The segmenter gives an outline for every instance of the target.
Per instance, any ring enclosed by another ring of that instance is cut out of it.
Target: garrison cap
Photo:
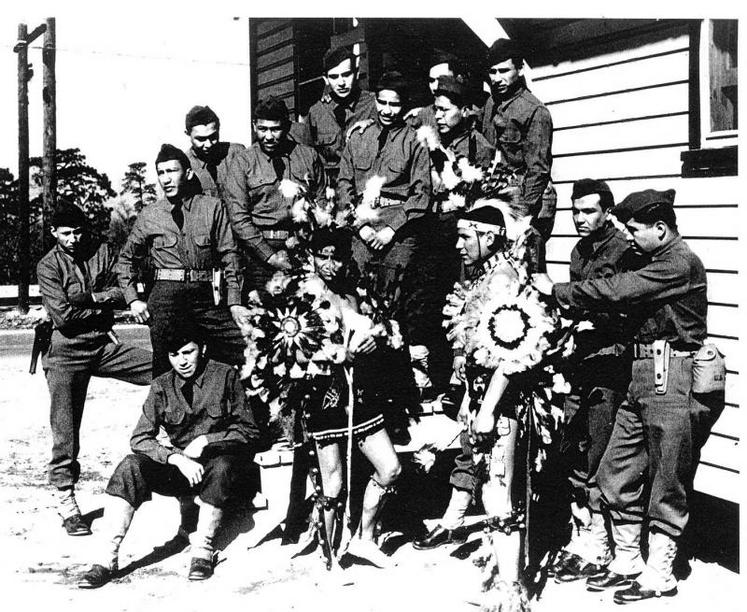
[[[185,118],[185,127],[188,133],[193,127],[199,125],[207,125],[211,123],[215,123],[219,125],[219,119],[215,112],[208,106],[202,106],[196,105],[190,109]]]
[[[455,70],[459,61],[457,56],[450,52],[438,49],[435,49],[429,60],[428,66],[431,67],[443,64],[449,64]]]
[[[352,49],[344,47],[339,47],[335,48],[330,48],[325,54],[323,58],[323,69],[325,74],[330,70],[334,68],[346,60],[350,58],[352,67],[355,68],[356,62],[356,57]]]
[[[388,71],[382,75],[377,84],[375,91],[377,93],[383,90],[391,90],[397,92],[402,99],[407,97],[408,84],[401,73],[396,71]]]
[[[88,220],[82,209],[76,205],[66,200],[60,200],[52,216],[51,222],[51,226],[55,228],[60,227],[66,227],[75,228],[88,226]]]
[[[676,191],[673,189],[662,191],[650,189],[644,191],[634,192],[630,194],[614,208],[614,214],[620,221],[624,223],[639,214],[657,205],[666,205],[672,208]]]
[[[521,58],[523,62],[524,54],[524,49],[516,41],[504,38],[500,38],[493,43],[487,52],[486,59],[486,66],[490,67],[503,62],[509,59]],[[518,69],[520,66],[516,66]]]
[[[451,76],[446,75],[438,77],[438,83],[437,88],[433,95],[437,96],[442,95],[447,97],[455,103],[460,105],[466,101],[467,89],[463,83]]]
[[[191,167],[190,163],[185,153],[180,149],[170,144],[166,143],[161,146],[161,148],[155,160],[155,166],[161,163],[174,160],[179,161],[181,164],[184,171]]]

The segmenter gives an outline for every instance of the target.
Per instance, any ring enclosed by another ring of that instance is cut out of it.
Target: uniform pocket
[[[153,247],[157,249],[172,248],[177,244],[177,239],[176,235],[157,235],[153,241]]]
[[[194,240],[195,244],[199,247],[208,248],[211,246],[211,238],[209,234],[199,234],[194,236]]]

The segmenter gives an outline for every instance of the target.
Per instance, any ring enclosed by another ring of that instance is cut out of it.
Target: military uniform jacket
[[[140,417],[131,437],[131,447],[134,452],[145,455],[159,463],[166,463],[169,455],[182,450],[197,437],[205,435],[209,444],[244,446],[249,450],[258,437],[258,431],[237,371],[230,366],[209,359],[191,382],[181,378],[173,369],[154,379]],[[159,442],[158,437],[160,426],[165,429],[173,448],[165,446]],[[183,394],[185,383],[192,386],[192,403],[188,403]]]
[[[135,285],[135,272],[141,262],[150,254],[154,268],[207,270],[222,267],[227,288],[227,302],[229,306],[241,303],[240,288],[238,277],[239,263],[237,250],[224,206],[219,199],[197,193],[184,198],[181,203],[184,217],[183,228],[179,229],[172,215],[174,205],[167,199],[162,199],[144,208],[138,216],[120,255],[117,267],[120,287],[128,304],[138,298]]]
[[[346,104],[340,104],[329,92],[325,92],[320,99],[310,108],[307,121],[314,146],[321,156],[326,167],[337,167],[340,162],[340,157],[345,144],[347,131],[359,121],[368,120],[376,120],[375,94],[357,89],[350,94]],[[344,110],[344,123],[340,124],[335,116],[335,110],[341,106]]]
[[[279,188],[281,180],[277,175],[271,159],[261,148],[258,142],[236,156],[231,167],[226,185],[225,202],[233,231],[239,243],[264,261],[270,258],[275,251],[262,235],[262,229],[289,229],[291,221],[291,211],[293,200],[284,197]],[[283,178],[311,188],[315,197],[323,195],[326,187],[326,180],[321,159],[313,148],[289,140],[280,155],[284,164]]]
[[[377,175],[385,178],[380,197],[388,199],[387,205],[379,209],[379,219],[371,225],[377,230],[389,225],[396,232],[408,221],[421,217],[428,209],[431,187],[428,150],[417,138],[415,130],[403,123],[390,128],[382,135],[383,129],[378,121],[362,133],[356,132],[352,134],[343,152],[338,179],[338,196],[342,207],[350,206],[364,190],[369,179]]]
[[[460,129],[447,144],[443,143],[448,150],[455,154],[457,158],[464,157],[468,159],[471,164],[486,167],[490,165],[495,154],[495,148],[480,133],[473,129]],[[443,153],[437,150],[436,152],[431,152],[431,168],[437,174],[432,174],[432,187],[434,195],[443,197],[447,195],[437,175],[443,167],[443,161],[437,158],[439,153],[443,158]]]
[[[106,243],[89,247],[88,252],[82,255],[77,262],[57,244],[37,264],[37,275],[43,305],[51,319],[55,330],[66,337],[74,337],[82,335],[103,335],[111,329],[113,322],[113,309],[125,305],[122,292],[116,285],[116,276],[114,272],[114,262],[110,257]]]
[[[552,119],[548,109],[527,89],[523,77],[518,83],[518,87],[507,99],[497,101],[491,96],[486,103],[483,116],[482,131],[487,140],[501,151],[504,161],[522,178],[522,201],[533,216],[541,209],[542,196],[549,182],[552,163]]]
[[[236,156],[245,150],[245,146],[235,143],[219,142],[214,146],[217,148],[212,161],[205,161],[197,157],[192,147],[187,150],[186,154],[190,162],[192,170],[200,184],[203,194],[222,199],[230,166]]]
[[[635,340],[646,345],[658,340],[668,340],[674,349],[690,350],[701,346],[707,334],[707,284],[705,268],[699,258],[679,236],[651,254],[649,260],[638,270],[618,273],[611,276],[575,282],[554,284],[553,295],[561,306],[598,311],[625,311],[637,319]]]

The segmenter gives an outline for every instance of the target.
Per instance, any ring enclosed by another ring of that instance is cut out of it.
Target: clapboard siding
[[[736,502],[742,422],[740,409],[738,363],[740,316],[736,286],[739,281],[740,194],[737,177],[682,179],[680,154],[689,148],[689,38],[678,28],[668,38],[644,45],[631,38],[627,50],[588,56],[580,60],[564,61],[556,65],[532,67],[532,91],[546,103],[554,119],[553,176],[558,195],[558,210],[553,236],[547,246],[548,272],[558,282],[568,280],[569,253],[578,240],[572,220],[570,196],[573,182],[584,177],[607,179],[617,202],[632,192],[647,189],[675,189],[679,230],[708,269],[709,339],[727,356],[727,405],[704,448],[695,486],[700,490]]]
[[[258,55],[260,58],[262,54],[271,52],[276,47],[283,45],[293,45],[293,26],[290,24],[280,30],[260,39],[262,40],[257,42],[262,44],[258,50]]]
[[[258,84],[260,87],[269,83],[283,81],[293,80],[294,76],[294,61],[292,55],[287,59],[288,60],[278,66],[265,70],[259,71],[257,76]]]
[[[284,45],[284,46],[273,51],[259,56],[257,62],[257,71],[261,72],[269,66],[277,65],[282,62],[292,61],[292,45]]]

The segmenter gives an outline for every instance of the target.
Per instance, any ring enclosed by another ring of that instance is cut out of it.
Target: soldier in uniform
[[[188,576],[189,580],[205,580],[213,574],[214,539],[224,515],[224,507],[235,496],[240,473],[246,470],[253,454],[258,432],[237,371],[230,366],[205,358],[205,344],[199,331],[183,320],[178,326],[170,330],[165,342],[172,369],[155,379],[131,438],[132,454],[125,457],[116,468],[107,485],[102,544],[98,561],[78,579],[78,588],[99,588],[116,576],[120,544],[128,531],[136,510],[156,493],[169,496],[198,496],[199,513],[195,531],[190,536],[192,558]],[[165,428],[171,445],[164,445],[159,437],[159,428]]]
[[[286,248],[292,225],[291,209],[293,200],[284,196],[280,189],[281,181],[288,180],[303,185],[316,197],[324,194],[326,182],[321,159],[314,149],[288,138],[289,120],[288,109],[282,100],[272,97],[258,102],[254,117],[254,129],[257,141],[234,159],[226,184],[225,202],[233,231],[239,244],[246,252],[250,261],[247,289],[263,288],[276,270],[288,270],[291,266]]]
[[[435,50],[429,62],[428,81],[429,90],[434,97],[434,102],[427,106],[410,109],[405,116],[411,126],[416,128],[425,125],[437,130],[435,100],[440,77],[448,76],[463,81],[463,76],[462,71],[459,65],[458,59],[454,54],[439,50]]]
[[[222,199],[229,167],[235,157],[246,148],[241,144],[220,141],[220,120],[213,110],[208,106],[194,106],[187,114],[185,120],[185,133],[189,138],[191,145],[186,152],[194,177],[199,182],[203,194]]]
[[[614,594],[615,602],[622,604],[650,598],[676,595],[678,585],[672,571],[678,540],[689,518],[689,498],[700,452],[723,405],[723,390],[703,395],[693,393],[693,365],[707,335],[707,285],[705,267],[679,235],[673,205],[675,191],[648,190],[630,194],[616,209],[617,216],[625,223],[636,249],[646,256],[647,262],[636,271],[620,272],[609,277],[554,284],[547,278],[537,279],[562,307],[590,310],[629,311],[639,319],[633,347],[632,376],[625,401],[618,409],[611,438],[597,470],[597,480],[603,507],[608,508],[615,547],[614,557],[601,575],[587,579],[587,588],[595,591],[623,587]],[[645,564],[641,555],[640,539],[644,521],[648,527],[648,557]]]
[[[37,264],[37,275],[43,304],[52,321],[53,329],[49,348],[43,362],[51,399],[50,420],[53,439],[52,456],[49,466],[49,482],[58,490],[58,509],[67,533],[73,536],[90,535],[90,528],[83,520],[75,498],[74,488],[80,473],[78,458],[80,441],[79,434],[88,384],[92,376],[115,378],[141,385],[150,384],[152,355],[148,351],[120,342],[112,330],[114,309],[126,307],[122,292],[117,286],[113,266],[106,244],[92,244],[87,233],[88,222],[83,211],[72,203],[61,201],[52,218],[51,229],[57,243]]]
[[[610,553],[606,526],[597,495],[591,495],[598,465],[609,441],[618,407],[623,400],[630,381],[629,327],[621,314],[587,312],[581,314],[594,328],[576,332],[572,383],[573,393],[567,396],[564,439],[561,445],[568,462],[570,487],[572,492],[571,506],[574,524],[570,543],[562,550],[555,564],[555,582],[568,582],[598,575],[609,561]],[[573,221],[580,239],[572,251],[570,261],[570,278],[572,282],[606,277],[636,268],[639,259],[622,232],[611,223],[610,216],[615,200],[606,182],[587,178],[574,182],[571,196]]]
[[[120,286],[136,320],[142,323],[150,322],[150,332],[153,350],[153,372],[156,377],[170,369],[165,339],[175,324],[185,316],[192,317],[208,339],[209,357],[233,365],[243,365],[245,344],[239,327],[249,312],[242,304],[237,250],[225,209],[219,199],[196,193],[190,184],[192,172],[187,156],[173,145],[164,144],[155,161],[158,179],[166,197],[147,207],[140,213],[121,252],[117,268]],[[152,259],[155,270],[155,283],[146,303],[139,299],[135,285],[135,269],[148,254]],[[225,302],[216,280],[221,276],[225,279],[226,291]]]
[[[362,121],[374,121],[376,117],[375,95],[369,91],[362,90],[359,85],[357,59],[351,50],[342,47],[328,50],[323,59],[325,90],[321,98],[310,108],[307,121],[313,145],[321,156],[330,182],[334,185],[338,172],[342,150],[347,140],[347,133],[354,125]]]
[[[552,161],[552,119],[548,110],[528,89],[522,71],[524,62],[523,51],[516,42],[506,39],[498,39],[487,52],[488,78],[492,94],[487,101],[483,113],[482,132],[489,142],[499,149],[504,161],[520,176],[521,200],[524,213],[532,216],[534,225],[539,231],[545,241],[549,240],[554,222],[556,199],[555,191],[550,180]]]

